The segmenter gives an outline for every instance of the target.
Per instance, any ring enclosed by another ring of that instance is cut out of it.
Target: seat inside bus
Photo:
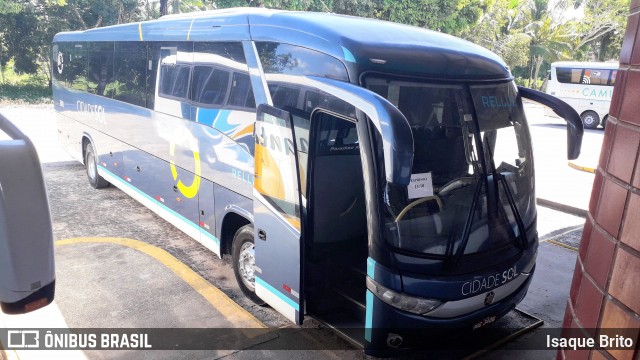
[[[431,173],[435,196],[448,183],[454,180],[470,176],[459,112],[454,95],[447,91],[432,91],[428,92],[421,88],[412,88],[400,96],[398,106],[408,120],[412,129],[414,142],[414,158],[412,174]],[[473,195],[468,193],[471,188],[463,192],[454,193],[438,199],[443,202],[443,208],[435,201],[427,201],[410,209],[397,225],[401,236],[396,246],[424,253],[445,254],[452,237],[458,237],[463,225],[456,213],[469,211],[466,206]],[[406,189],[397,189],[403,194],[396,194],[395,198],[404,200],[399,203],[398,210],[418,199],[409,197]]]
[[[468,175],[468,164],[466,160],[464,140],[458,110],[454,99],[448,98],[425,98],[416,99],[412,97],[423,96],[422,92],[409,92],[399,99],[399,107],[411,125],[414,141],[414,161],[411,173],[415,174],[431,172],[435,186],[442,186],[451,180]]]

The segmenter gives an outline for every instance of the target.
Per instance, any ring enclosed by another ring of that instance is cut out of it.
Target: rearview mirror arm
[[[550,108],[559,116],[567,122],[567,157],[570,161],[576,159],[580,154],[582,139],[584,131],[582,122],[578,113],[567,103],[551,95],[539,91],[524,87],[518,85],[518,90],[521,97],[528,99],[546,106]]]

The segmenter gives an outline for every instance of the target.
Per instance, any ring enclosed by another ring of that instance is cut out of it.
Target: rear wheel
[[[254,240],[254,230],[252,225],[245,225],[237,231],[234,237],[232,247],[233,267],[235,276],[240,288],[244,294],[246,296],[255,303],[259,305],[265,305],[264,301],[259,298],[255,293],[255,273],[254,269],[255,263]]]
[[[584,127],[584,128],[591,129],[596,129],[600,121],[599,116],[596,112],[590,110],[585,112],[581,115],[581,117]]]
[[[86,171],[88,179],[92,187],[96,189],[104,188],[109,186],[109,182],[103,178],[98,174],[97,167],[97,157],[94,149],[92,143],[88,143],[85,150],[85,156],[84,158]]]

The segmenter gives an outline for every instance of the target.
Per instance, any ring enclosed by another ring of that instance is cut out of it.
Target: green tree
[[[58,9],[58,15],[67,17],[68,21],[67,26],[75,30],[81,30],[111,25],[126,23],[140,20],[142,4],[141,0],[67,0],[66,4]]]
[[[482,1],[474,0],[419,0],[409,1],[383,0],[376,4],[375,14],[377,18],[431,29],[454,35],[461,34],[477,21],[486,8]]]
[[[528,72],[529,76],[528,84],[530,87],[537,88],[536,82],[540,77],[540,71],[543,65],[556,61],[570,58],[571,50],[571,35],[568,31],[568,26],[564,23],[560,22],[554,15],[558,13],[562,14],[569,4],[561,1],[555,2],[554,6],[549,6],[549,0],[533,0],[529,2],[528,10],[530,22],[523,28],[523,32],[530,37]]]
[[[619,55],[620,51],[630,5],[630,0],[584,0],[584,11],[585,15],[583,19],[573,22],[573,38],[572,47],[577,59],[588,61],[598,61],[615,60]]]
[[[525,11],[529,5],[527,1],[513,0],[495,0],[487,3],[487,9],[479,19],[476,24],[461,34],[461,37],[487,48],[502,57],[505,61],[512,69],[518,67],[526,67],[529,60],[529,49],[531,38],[522,31],[525,21],[526,16]]]
[[[4,72],[5,67],[13,57],[14,63],[15,71],[19,73],[36,73],[39,69],[38,63],[44,59],[42,50],[45,43],[50,40],[48,32],[49,26],[44,22],[48,5],[44,3],[33,4],[24,0],[23,2],[16,2],[17,6],[12,8],[11,11],[0,13],[0,49],[2,49],[0,56],[0,70]]]
[[[19,3],[14,1],[8,0],[0,0],[0,14],[14,14],[19,12],[22,8],[22,4]]]
[[[460,34],[476,22],[486,7],[482,0],[217,0],[216,7],[222,8],[246,6],[293,10],[329,12],[341,14],[368,17],[397,22],[436,30],[455,35]]]
[[[34,74],[40,72],[50,81],[49,54],[51,42],[55,34],[62,31],[79,30],[140,20],[143,0],[21,0],[9,11],[0,11],[0,70],[2,70],[13,57],[16,72]],[[1,3],[2,10],[8,8]]]
[[[554,22],[552,18],[545,14],[544,17],[531,23],[524,28],[525,34],[529,35],[531,40],[529,50],[529,81],[528,83],[530,87],[537,88],[536,84],[536,80],[540,78],[540,71],[544,63],[549,64],[554,61],[570,59],[571,49],[570,38],[565,27]]]
[[[569,31],[570,27],[563,18],[564,11],[575,4],[569,0],[562,0],[554,1],[551,5],[549,0],[495,0],[488,4],[488,9],[472,29],[462,35],[467,39],[486,47],[501,56],[514,71],[527,78],[527,83],[534,88],[543,74],[542,69],[548,67],[551,62],[568,58],[571,52],[574,35]]]

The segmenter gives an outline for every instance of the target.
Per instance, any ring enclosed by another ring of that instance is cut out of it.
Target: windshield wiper
[[[526,235],[524,223],[521,217],[519,210],[517,209],[517,205],[507,182],[506,177],[499,173],[497,175],[503,186],[506,196],[515,219],[518,227],[520,238],[522,248],[526,248],[528,244],[528,240]]]
[[[520,240],[520,247],[525,248],[527,244],[525,229],[523,222],[515,201],[504,176],[496,169],[494,158],[493,150],[495,147],[496,137],[497,135],[494,130],[493,132],[485,132],[485,138],[481,140],[484,149],[488,156],[490,170],[493,177],[495,203],[503,212],[500,199],[500,194],[496,180],[502,183],[509,205],[517,224]],[[497,214],[490,210],[488,216],[496,216]],[[508,217],[507,218],[507,222],[509,222]],[[490,221],[494,221],[491,218]]]
[[[455,255],[449,261],[448,266],[453,269],[457,266],[468,244],[476,205],[480,194],[481,186],[486,183],[487,187],[487,198],[492,192],[495,197],[495,206],[501,204],[496,179],[502,183],[512,212],[516,221],[519,233],[521,247],[525,248],[528,242],[523,221],[517,207],[514,199],[502,174],[498,172],[495,166],[491,144],[491,139],[482,139],[480,135],[480,129],[477,112],[474,105],[471,109],[474,127],[473,131],[476,142],[476,147],[483,150],[478,152],[479,159],[483,165],[481,173],[482,175],[482,181],[478,181],[476,189],[466,221],[462,237],[462,241]],[[493,221],[497,215],[496,209],[492,210],[488,208],[488,213],[489,221]],[[489,185],[488,176],[492,174],[494,191],[489,191]],[[447,247],[447,255],[451,255],[454,247],[451,243]],[[471,89],[467,87],[468,97],[472,98]],[[488,199],[487,206],[492,207],[493,202]],[[456,241],[451,238],[450,243]]]
[[[476,188],[474,194],[466,220],[465,225],[462,236],[462,241],[457,251],[454,256],[450,261],[449,265],[453,268],[457,265],[464,252],[469,240],[470,236],[471,227],[473,223],[474,217],[476,210],[476,205],[479,199],[482,187],[487,178],[483,177],[482,179],[476,183]],[[455,239],[451,239],[448,244],[447,255],[451,256],[454,249]]]

